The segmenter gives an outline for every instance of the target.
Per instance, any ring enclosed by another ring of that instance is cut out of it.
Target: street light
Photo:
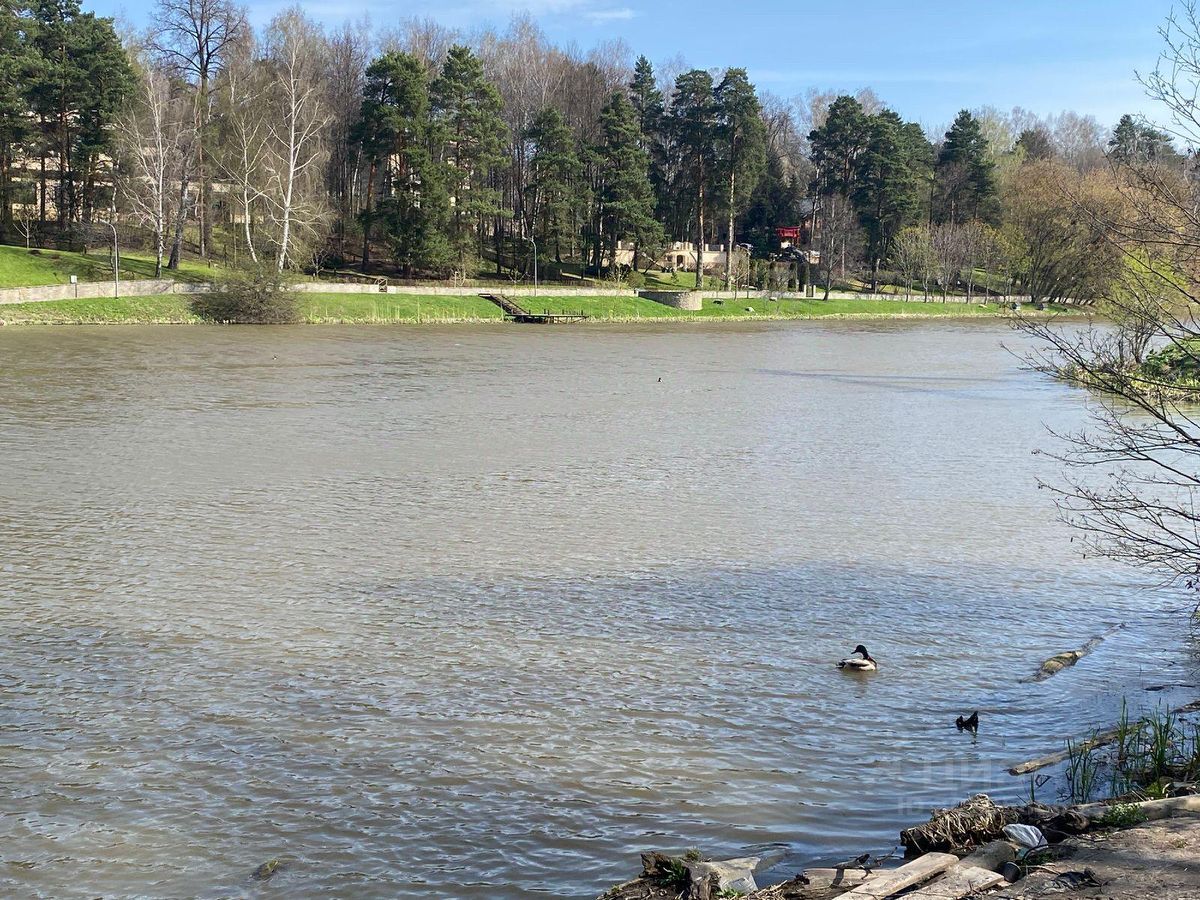
[[[533,252],[533,296],[537,297],[538,275],[538,269],[537,246],[533,237],[528,237],[527,239],[531,244]]]
[[[114,276],[114,299],[119,299],[119,255],[117,233],[114,222],[107,223],[112,231],[113,239],[113,254]]]

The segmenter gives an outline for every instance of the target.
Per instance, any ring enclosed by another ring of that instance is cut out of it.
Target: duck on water
[[[877,664],[875,659],[870,656],[865,646],[860,644],[855,647],[853,653],[860,654],[861,658],[852,656],[844,659],[837,663],[837,668],[843,670],[861,672],[871,672],[877,670]]]

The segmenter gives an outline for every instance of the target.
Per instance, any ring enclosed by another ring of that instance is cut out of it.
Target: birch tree
[[[194,158],[196,132],[192,126],[190,105],[174,91],[169,74],[160,67],[150,63],[144,65],[139,74],[137,96],[118,121],[118,134],[122,137],[120,150],[128,176],[124,185],[124,193],[136,221],[152,233],[155,257],[155,277],[161,277],[169,232],[175,220],[186,213],[186,197],[184,210],[175,202],[176,186],[187,181]]]
[[[255,242],[255,223],[266,194],[267,124],[269,83],[266,68],[255,58],[252,47],[248,45],[231,59],[222,75],[219,104],[220,124],[220,152],[216,159],[221,172],[231,189],[231,197],[236,198],[247,252],[255,265],[260,261]]]
[[[270,75],[265,160],[268,186],[264,192],[275,234],[277,271],[282,272],[297,254],[294,246],[319,235],[319,227],[327,220],[327,209],[321,188],[321,178],[328,151],[322,134],[331,119],[324,105],[321,79],[325,42],[320,30],[296,7],[279,14],[269,26],[265,62]]]

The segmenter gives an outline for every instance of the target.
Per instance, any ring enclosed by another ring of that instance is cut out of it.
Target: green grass
[[[432,321],[503,321],[503,312],[492,303],[477,296],[407,295],[311,293],[301,295],[301,316],[308,323],[382,323]]]
[[[683,311],[637,297],[539,297],[517,298],[530,313],[581,313],[598,322],[761,320],[828,318],[935,318],[995,316],[1001,312],[998,306],[852,299],[741,300],[718,303],[706,299],[702,311]],[[477,296],[400,295],[311,293],[301,295],[300,310],[303,321],[310,323],[368,324],[458,322],[501,322],[504,316],[497,307]],[[0,305],[0,322],[7,324],[139,324],[193,323],[202,321],[191,312],[187,295],[164,295],[147,297],[107,298]]]
[[[190,311],[189,298],[185,295],[160,295],[156,296],[85,299],[0,305],[0,322],[7,325],[20,324],[174,324],[195,323],[201,320]]]
[[[662,271],[655,270],[640,273],[645,277],[645,289],[680,290],[689,290],[695,287],[695,272],[678,271],[674,277]],[[724,288],[724,282],[722,278],[706,275],[703,280],[704,290],[719,290]]]
[[[110,280],[113,276],[110,252],[100,247],[87,254],[46,249],[30,251],[23,247],[0,245],[0,288],[36,286],[69,283],[71,275],[76,275],[81,282]],[[131,280],[154,277],[154,260],[151,254],[122,250],[120,263],[121,278]],[[213,270],[202,262],[183,260],[179,270],[173,271],[164,270],[164,276],[179,281],[206,281],[211,279]]]

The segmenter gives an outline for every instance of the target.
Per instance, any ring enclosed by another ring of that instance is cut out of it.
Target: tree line
[[[528,19],[468,37],[424,20],[379,35],[360,25],[326,30],[292,7],[257,32],[232,0],[160,0],[145,33],[118,35],[111,21],[82,11],[78,0],[0,0],[0,227],[7,240],[69,240],[103,221],[136,226],[165,268],[176,267],[186,248],[204,257],[291,269],[341,267],[413,277],[470,278],[484,271],[524,273],[536,248],[545,267],[611,276],[622,244],[634,271],[650,265],[669,241],[746,248],[757,261],[751,271],[735,271],[739,255],[724,254],[725,284],[750,278],[763,287],[891,281],[920,292],[1021,290],[1039,297],[1089,299],[1115,275],[1110,254],[1088,262],[1098,239],[1068,207],[1083,197],[1099,205],[1111,191],[1111,165],[1132,156],[1184,168],[1168,137],[1127,115],[1112,132],[1076,113],[1041,119],[1025,111],[965,110],[935,139],[865,90],[853,96],[814,91],[790,100],[759,92],[742,67],[709,72],[672,62],[659,67],[613,43],[588,53],[552,46]],[[769,258],[783,259],[775,228],[805,223],[814,235],[812,255],[791,254],[794,266],[766,265]]]

